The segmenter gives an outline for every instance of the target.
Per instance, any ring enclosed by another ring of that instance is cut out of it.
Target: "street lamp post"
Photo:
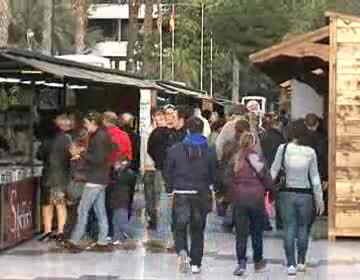
[[[200,89],[202,92],[203,88],[203,73],[204,55],[204,17],[205,9],[203,1],[202,0],[201,9],[201,58],[200,80]]]
[[[210,97],[213,97],[213,34],[211,31],[210,46]]]

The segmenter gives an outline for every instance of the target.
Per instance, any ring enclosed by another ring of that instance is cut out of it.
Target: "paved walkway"
[[[352,241],[345,241],[334,243],[330,243],[324,240],[311,242],[309,256],[310,267],[307,273],[290,278],[285,274],[284,258],[281,239],[269,236],[265,240],[265,256],[269,263],[267,271],[260,273],[253,273],[253,266],[249,264],[247,276],[241,277],[232,277],[232,272],[236,265],[234,235],[229,233],[222,233],[211,231],[206,233],[205,255],[201,274],[197,276],[179,274],[177,264],[177,257],[173,254],[148,252],[145,248],[140,247],[134,251],[116,251],[112,253],[101,253],[85,252],[75,255],[50,252],[45,244],[40,243],[34,240],[26,243],[12,250],[4,252],[0,255],[0,279],[26,279],[49,280],[86,279],[117,280],[121,279],[134,280],[200,279],[208,280],[235,279],[256,279],[260,280],[305,279],[313,280],[320,279],[338,280],[360,279],[360,242]],[[247,253],[251,256],[251,250]]]

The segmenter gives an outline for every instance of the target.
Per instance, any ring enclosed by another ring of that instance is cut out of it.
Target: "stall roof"
[[[132,86],[142,88],[158,88],[156,84],[145,80],[142,77],[125,72],[90,65],[73,61],[57,58],[36,53],[29,51],[15,49],[3,48],[0,51],[0,78],[16,78],[36,81],[37,80],[45,80],[49,82],[53,82],[66,81],[78,83],[92,83],[115,84],[127,86]]]
[[[322,74],[315,73],[314,70],[319,69],[328,69],[329,53],[329,26],[324,27],[319,29],[305,34],[300,35],[268,48],[260,51],[249,56],[250,61],[261,70],[273,78],[276,82],[281,83],[299,76],[299,72],[303,77],[306,72],[306,77],[301,78],[317,83],[318,81],[327,79],[327,71],[323,71]]]
[[[206,91],[197,90],[180,84],[175,82],[169,81],[156,81],[156,84],[162,88],[166,93],[171,94],[178,94],[178,93],[186,95],[191,96],[198,99],[210,99],[210,97],[208,96]]]
[[[319,56],[322,60],[328,61],[328,52],[329,45],[319,43],[329,38],[329,26],[324,27],[319,29],[305,34],[300,35],[273,46],[250,55],[250,59],[252,63],[257,64],[261,64],[271,60],[275,59],[280,56],[294,56],[298,57],[311,56]]]

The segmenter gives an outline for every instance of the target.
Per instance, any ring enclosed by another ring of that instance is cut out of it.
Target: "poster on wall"
[[[266,110],[266,98],[261,96],[247,96],[242,98],[241,103],[246,106],[247,110],[250,112],[251,112],[258,114],[256,115],[265,114]]]
[[[151,125],[151,91],[149,90],[141,90],[140,93],[140,99],[139,126],[139,130],[141,136],[147,128]]]

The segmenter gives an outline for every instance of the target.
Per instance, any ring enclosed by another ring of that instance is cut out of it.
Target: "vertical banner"
[[[150,114],[151,108],[151,90],[149,89],[141,89],[140,92],[140,99],[139,126],[139,131],[141,136],[147,128],[151,125],[151,118]]]

